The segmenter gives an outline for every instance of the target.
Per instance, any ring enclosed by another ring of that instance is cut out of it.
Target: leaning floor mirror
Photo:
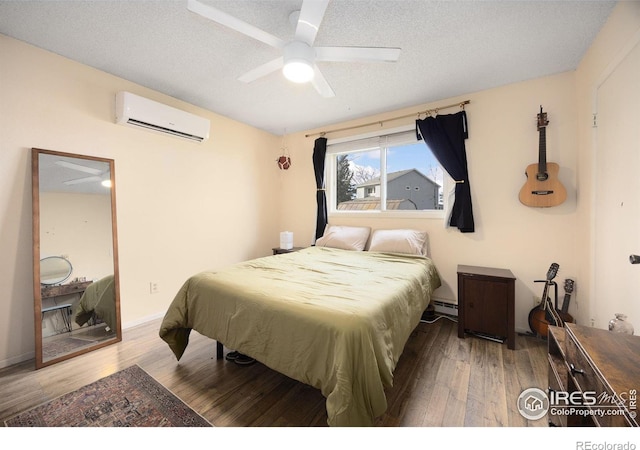
[[[121,341],[121,330],[116,218],[114,160],[33,148],[32,153],[33,247],[35,347],[35,362],[38,369],[88,352]]]

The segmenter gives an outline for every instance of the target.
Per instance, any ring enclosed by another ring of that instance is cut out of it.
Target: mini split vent
[[[117,92],[116,97],[116,123],[139,127],[163,133],[198,142],[203,142],[209,138],[210,124],[209,120],[181,110],[144,98],[128,92]]]

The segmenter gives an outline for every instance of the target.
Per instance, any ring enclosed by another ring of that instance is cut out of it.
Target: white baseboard
[[[435,308],[435,312],[438,313],[458,317],[458,305],[449,301],[443,300],[438,300],[434,299],[433,302]],[[514,331],[518,334],[527,335],[531,334],[531,329],[524,327],[516,326]]]
[[[122,330],[127,329],[135,327],[157,319],[161,319],[165,316],[166,312],[160,312],[155,314],[147,316],[131,321],[122,324]]]
[[[35,351],[24,354],[10,358],[0,361],[0,369],[1,369],[17,364],[30,360],[35,360]]]
[[[17,364],[30,360],[35,360],[35,351],[31,352],[14,357],[3,360],[0,360],[0,369],[1,369]],[[154,320],[163,318],[166,312],[161,312],[122,324],[122,328],[123,330],[135,327]]]

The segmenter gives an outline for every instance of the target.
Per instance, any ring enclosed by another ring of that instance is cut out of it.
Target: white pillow
[[[349,250],[363,251],[368,240],[371,229],[367,227],[335,226],[327,225],[324,233],[322,237],[316,240],[316,247],[328,247]]]
[[[387,252],[411,254],[427,256],[428,233],[415,230],[405,229],[395,229],[393,230],[375,230],[372,235],[369,251],[378,252]]]

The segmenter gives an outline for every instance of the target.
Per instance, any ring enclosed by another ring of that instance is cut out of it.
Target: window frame
[[[443,184],[442,188],[443,208],[431,210],[369,210],[365,211],[343,210],[337,210],[336,203],[337,191],[336,187],[337,169],[337,155],[380,149],[380,175],[381,193],[380,197],[381,205],[386,205],[387,181],[387,149],[392,147],[420,142],[417,137],[413,140],[409,139],[402,143],[393,143],[389,146],[379,145],[367,145],[365,141],[362,148],[356,148],[340,149],[352,143],[357,147],[356,141],[370,140],[400,133],[415,131],[415,126],[408,125],[389,129],[342,138],[332,139],[327,140],[327,150],[325,158],[325,191],[327,199],[327,209],[328,217],[389,218],[436,219],[444,219],[448,208],[449,193],[455,185],[448,173],[441,165],[443,173]],[[339,147],[338,144],[346,144]]]

